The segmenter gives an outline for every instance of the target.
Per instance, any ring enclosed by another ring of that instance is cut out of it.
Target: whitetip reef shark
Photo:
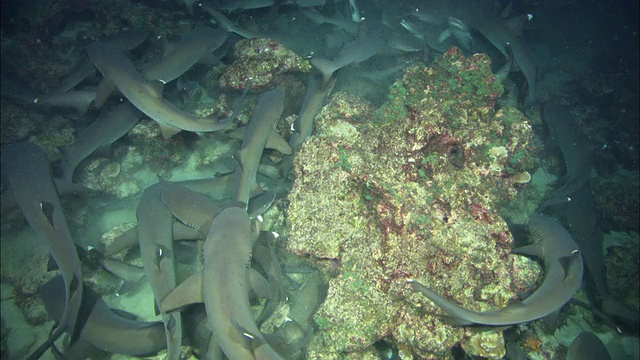
[[[514,65],[522,72],[528,84],[527,105],[533,104],[537,96],[538,71],[521,36],[522,24],[531,18],[531,15],[508,18],[503,17],[499,9],[489,3],[476,0],[450,1],[437,1],[429,2],[415,11],[413,15],[423,21],[433,25],[448,23],[449,27],[442,36],[441,40],[445,39],[449,34],[463,40],[461,46],[470,45],[469,34],[465,34],[463,29],[467,28],[478,32],[492,44],[507,60],[512,55]]]
[[[529,223],[529,227],[537,243],[513,249],[511,253],[535,256],[540,258],[544,261],[545,276],[541,285],[528,297],[520,302],[512,302],[502,309],[485,312],[477,312],[468,310],[441,296],[420,283],[412,279],[408,280],[413,290],[420,292],[448,313],[452,324],[459,325],[467,325],[476,324],[498,326],[518,324],[540,319],[557,311],[572,298],[581,285],[583,274],[583,261],[577,245],[567,230],[551,218],[541,215],[533,215]]]
[[[333,90],[336,80],[336,76],[332,76],[320,82],[311,78],[300,112],[293,126],[294,131],[290,138],[289,143],[292,152],[298,152],[307,138],[313,133],[314,127],[314,121],[316,116],[320,111],[325,101]],[[293,154],[285,154],[280,165],[280,171],[282,176],[286,179],[293,164]]]
[[[282,113],[284,105],[285,91],[281,88],[276,88],[263,94],[260,98],[254,110],[250,121],[245,131],[242,145],[236,157],[238,164],[236,171],[236,189],[234,199],[248,204],[251,196],[251,191],[255,185],[257,172],[261,157],[267,141],[276,127]]]
[[[232,207],[225,210],[213,220],[210,231],[204,244],[204,269],[202,275],[203,287],[202,292],[209,326],[214,333],[220,346],[227,357],[231,359],[281,359],[280,355],[267,343],[257,326],[249,303],[248,288],[246,281],[246,274],[252,251],[253,243],[257,237],[257,228],[253,225],[247,213],[243,207]]]
[[[107,115],[100,117],[79,135],[79,139],[75,144],[63,147],[63,158],[61,164],[63,175],[63,181],[72,182],[74,172],[78,164],[100,147],[110,146],[114,142],[123,136],[132,128],[137,124],[142,115],[138,110],[129,103],[123,103],[113,107]]]
[[[121,51],[127,51],[136,47],[146,40],[150,32],[141,30],[129,29],[110,35],[106,36],[100,39],[100,41],[108,42]],[[64,78],[54,92],[55,93],[63,93],[70,90],[82,82],[88,77],[95,73],[95,69],[92,63],[87,57],[83,57],[67,77]]]
[[[357,38],[345,45],[332,61],[321,57],[315,57],[309,62],[323,74],[324,78],[323,83],[327,83],[334,72],[348,65],[361,63],[369,59],[380,52],[386,44],[389,29],[381,23],[374,21],[369,22],[362,21]]]
[[[176,286],[175,261],[173,247],[173,232],[172,227],[173,219],[171,214],[161,201],[161,193],[173,184],[162,182],[151,186],[144,191],[137,210],[138,236],[140,249],[143,265],[157,303]],[[176,360],[180,358],[182,338],[182,331],[181,314],[178,312],[162,313],[163,321],[166,333],[167,353],[167,359]]]
[[[223,130],[231,123],[235,115],[233,114],[228,118],[221,120],[214,116],[200,118],[179,109],[165,100],[162,93],[163,84],[159,81],[155,82],[149,82],[143,78],[128,58],[120,51],[108,43],[96,42],[88,46],[89,58],[103,75],[111,80],[125,97],[137,108],[159,124],[164,137],[168,138],[182,130],[194,132],[209,132]]]
[[[67,224],[58,193],[50,174],[50,164],[43,151],[38,145],[27,142],[2,147],[1,158],[3,179],[11,190],[14,197],[25,217],[42,243],[46,244],[51,255],[56,263],[64,281],[64,310],[60,318],[59,324],[52,337],[58,337],[64,330],[70,334],[72,343],[77,339],[79,327],[77,321],[82,301],[83,291],[83,280],[81,266],[76,247]]]
[[[142,68],[141,73],[142,77],[148,81],[159,81],[166,84],[178,78],[204,57],[222,45],[227,40],[227,33],[221,30],[209,28],[197,28],[193,33],[172,44],[165,43],[163,56],[154,60]],[[96,92],[95,107],[100,108],[104,103],[109,95],[115,90],[115,86],[110,79],[104,78],[100,83]]]
[[[601,340],[594,333],[587,331],[583,331],[575,338],[569,347],[566,358],[568,360],[610,360],[612,359],[611,355]]]
[[[588,295],[596,295],[592,290],[596,290],[602,301],[601,308],[604,313],[618,317],[636,327],[639,320],[638,312],[632,309],[610,292],[607,280],[603,249],[604,234],[598,223],[601,217],[594,203],[590,181],[592,170],[590,144],[586,136],[579,131],[570,107],[550,102],[544,105],[543,110],[544,119],[552,136],[556,140],[565,164],[566,172],[562,178],[562,185],[552,192],[549,198],[538,207],[539,211],[544,209],[561,213],[573,237],[580,248],[587,270],[585,288]],[[590,288],[591,280],[596,289]],[[591,296],[591,301],[596,300]]]
[[[153,354],[165,348],[166,344],[164,329],[162,322],[147,322],[128,319],[119,315],[107,306],[100,296],[87,286],[83,301],[82,324],[79,334],[79,342],[86,342],[101,350],[112,353],[136,356]],[[63,298],[61,293],[64,285],[61,277],[56,277],[39,288],[39,293],[44,302],[47,313],[56,321],[61,319],[64,304],[59,300]],[[71,351],[74,346],[72,345],[65,352]]]
[[[161,312],[171,311],[189,304],[200,302],[205,304],[208,324],[217,343],[229,359],[283,359],[280,355],[270,346],[258,328],[249,303],[249,267],[254,243],[258,236],[257,226],[251,221],[242,202],[237,202],[214,218],[203,247],[204,270],[191,276],[161,300],[159,307]]]

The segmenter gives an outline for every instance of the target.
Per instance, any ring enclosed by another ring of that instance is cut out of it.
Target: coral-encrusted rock
[[[278,42],[271,39],[257,38],[259,39],[247,39],[240,41],[235,45],[234,52],[236,59],[231,65],[224,70],[219,82],[222,88],[243,89],[249,84],[252,90],[256,90],[263,89],[271,84],[278,75],[289,72],[306,72],[310,71],[311,67],[308,61],[301,58]]]
[[[370,113],[364,105],[353,117],[349,104],[363,104],[354,100],[344,101],[345,94],[333,98],[318,117],[317,134],[304,144],[294,163],[296,179],[289,197],[287,250],[309,256],[331,276],[327,300],[314,316],[320,331],[309,347],[308,358],[333,358],[339,354],[363,352],[381,338],[392,343],[404,354],[425,358],[447,357],[452,346],[464,339],[473,339],[474,346],[467,346],[472,356],[500,353],[501,332],[490,338],[491,344],[483,344],[475,329],[467,330],[447,325],[436,315],[444,312],[421,295],[412,293],[405,280],[413,278],[469,309],[483,311],[504,307],[509,299],[535,282],[539,268],[508,252],[512,238],[498,211],[499,203],[516,191],[507,176],[509,171],[524,171],[530,167],[536,149],[527,119],[515,109],[503,109],[497,115],[493,105],[503,89],[490,71],[488,58],[480,54],[465,59],[455,48],[447,52],[430,68],[411,67],[391,88],[390,99],[377,111],[375,120],[361,121],[360,116]],[[491,171],[492,161],[488,151],[501,145],[504,149],[500,171]]]

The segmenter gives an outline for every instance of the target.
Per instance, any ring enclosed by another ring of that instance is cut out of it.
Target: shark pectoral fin
[[[178,128],[170,125],[162,125],[161,123],[160,127],[161,133],[164,139],[168,139],[172,137],[174,135],[181,131],[182,130]]]
[[[206,225],[210,225],[213,218],[219,214],[222,210],[206,195],[181,186],[171,186],[162,193],[161,198],[163,203],[177,220],[183,224],[199,231],[202,230],[205,236],[209,229]]]
[[[163,313],[175,310],[190,304],[199,303],[203,301],[202,290],[202,272],[197,273],[192,275],[167,294],[159,303],[159,310]]]
[[[445,323],[449,325],[456,326],[464,326],[472,324],[471,322],[455,316],[449,315],[438,315],[439,318]]]
[[[147,281],[147,276],[145,275],[140,277],[137,281],[131,281],[123,280],[123,281],[117,292],[118,295],[121,295],[132,292],[131,293],[135,292],[135,290],[139,289],[142,284]]]
[[[116,88],[115,84],[108,78],[104,77],[99,84],[96,90],[96,94],[94,100],[94,107],[99,110],[104,104],[108,98],[114,91]]]
[[[509,309],[520,308],[525,306],[520,300],[516,299],[509,299],[507,303],[507,304],[503,310],[505,309]]]
[[[541,258],[543,258],[544,254],[542,247],[537,244],[531,244],[533,245],[529,245],[516,248],[511,250],[511,253],[514,254],[533,256]]]
[[[335,64],[330,60],[318,57],[316,58],[311,59],[311,64],[319,70],[323,75],[326,79],[329,79],[336,70],[337,70]]]
[[[248,208],[247,211],[250,218],[254,218],[259,215],[263,214],[272,204],[276,197],[276,193],[272,191],[265,191],[260,194],[253,197],[249,200]]]
[[[247,126],[241,126],[243,127],[239,127],[230,132],[226,133],[225,136],[238,140],[242,140],[244,136]]]
[[[247,270],[247,275],[251,289],[257,296],[266,299],[271,298],[274,292],[271,286],[266,278],[252,267]]]
[[[291,155],[293,152],[293,150],[289,144],[282,135],[280,135],[277,131],[273,131],[270,135],[268,139],[267,138],[266,148],[278,150],[280,152],[284,155]]]
[[[50,253],[47,265],[47,272],[58,270],[59,268],[57,263],[51,254]]]
[[[565,280],[566,280],[570,270],[574,262],[578,260],[581,256],[580,252],[576,249],[571,255],[565,256],[558,259],[562,268],[564,272],[563,282]]]
[[[554,329],[559,327],[559,321],[561,321],[560,314],[560,309],[557,310],[552,312],[542,318],[541,319],[546,326],[550,329]]]
[[[44,201],[40,203],[40,208],[42,212],[46,217],[51,227],[55,229],[53,219],[54,205],[48,202]]]
[[[445,29],[438,37],[438,43],[442,43],[452,36],[452,34],[450,30],[449,29]]]

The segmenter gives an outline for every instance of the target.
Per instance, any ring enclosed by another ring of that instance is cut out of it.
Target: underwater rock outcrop
[[[513,175],[532,170],[539,149],[529,121],[518,110],[508,107],[495,111],[495,101],[503,92],[501,84],[491,72],[489,58],[481,54],[465,57],[453,47],[435,61],[432,67],[414,66],[392,85],[388,101],[371,116],[366,105],[351,110],[349,103],[363,103],[359,98],[335,104],[335,96],[316,118],[317,133],[304,144],[294,161],[295,183],[289,196],[287,249],[295,254],[308,256],[323,269],[329,285],[327,300],[314,316],[319,329],[307,352],[308,358],[356,358],[367,353],[374,342],[383,340],[394,345],[405,358],[445,358],[456,343],[460,343],[468,354],[500,359],[505,353],[502,334],[493,330],[483,336],[480,329],[449,326],[439,316],[444,312],[428,300],[411,292],[406,280],[412,277],[468,309],[483,311],[504,307],[508,300],[532,287],[540,271],[532,261],[509,253],[512,237],[498,210],[501,202],[512,197],[524,184],[511,181]]]
[[[308,61],[303,59],[291,51],[287,49],[277,41],[264,38],[258,38],[256,39],[245,39],[238,42],[234,48],[234,55],[236,59],[231,65],[224,70],[219,81],[221,88],[230,88],[240,90],[249,86],[251,90],[263,89],[273,85],[275,78],[279,75],[290,72],[310,72],[311,66]]]

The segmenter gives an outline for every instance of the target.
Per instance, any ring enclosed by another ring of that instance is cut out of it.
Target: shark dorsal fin
[[[163,313],[177,309],[190,304],[202,302],[202,272],[197,272],[189,277],[166,295],[159,303],[159,311]]]

